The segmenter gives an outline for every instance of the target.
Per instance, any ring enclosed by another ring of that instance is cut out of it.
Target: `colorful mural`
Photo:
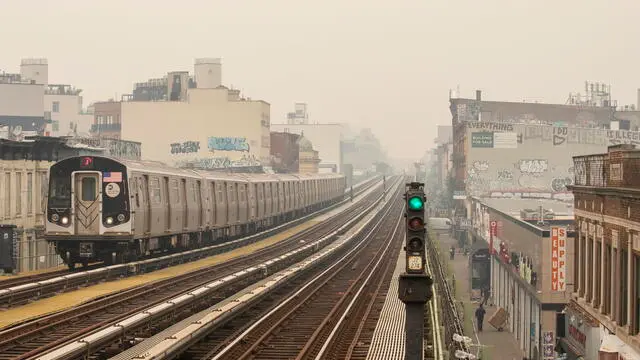
[[[208,149],[211,151],[236,151],[249,152],[250,148],[249,144],[246,138],[224,137],[208,137]]]

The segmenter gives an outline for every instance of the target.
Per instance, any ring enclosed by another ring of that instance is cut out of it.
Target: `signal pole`
[[[383,200],[386,200],[386,177],[387,176],[383,175]]]
[[[406,237],[405,242],[406,264],[406,271],[399,276],[399,298],[405,305],[406,318],[405,325],[406,342],[405,347],[405,360],[422,360],[424,352],[423,348],[424,336],[424,311],[425,305],[433,296],[432,288],[433,280],[426,272],[426,248],[425,205],[426,197],[424,193],[424,183],[413,182],[406,184],[407,188],[404,197],[406,204],[405,216],[406,220]]]

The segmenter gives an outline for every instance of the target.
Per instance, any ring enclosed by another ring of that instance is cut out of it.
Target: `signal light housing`
[[[407,220],[406,225],[406,241],[405,245],[406,259],[406,270],[408,274],[425,274],[426,251],[425,246],[425,239],[426,235],[425,224],[425,204],[424,183],[409,183],[405,194],[406,204],[406,211],[405,215]]]

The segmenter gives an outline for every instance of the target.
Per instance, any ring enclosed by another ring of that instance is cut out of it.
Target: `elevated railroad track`
[[[382,197],[377,191],[345,211],[289,239],[247,255],[221,264],[125,291],[55,314],[19,325],[0,332],[0,359],[71,359],[88,354],[109,352],[109,346],[115,344],[125,345],[131,339],[128,335],[143,327],[156,332],[235,293],[241,289],[316,252],[338,236],[373,209]],[[304,245],[316,241],[314,246]]]
[[[351,199],[346,199],[341,202],[296,220],[251,236],[199,249],[164,255],[131,263],[106,266],[100,263],[92,265],[79,271],[61,270],[0,280],[0,308],[8,308],[22,305],[31,301],[74,290],[86,286],[101,282],[115,280],[130,276],[153,271],[171,266],[193,261],[230,251],[234,249],[254,243],[280,232],[305,222],[316,216],[323,214],[349,202]],[[372,187],[379,186],[381,178],[374,178],[357,185],[354,189],[354,197],[363,193]]]

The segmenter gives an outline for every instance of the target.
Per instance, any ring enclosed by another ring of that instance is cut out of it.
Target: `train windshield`
[[[68,176],[63,176],[59,175],[51,174],[49,192],[49,208],[71,208],[71,178]]]

